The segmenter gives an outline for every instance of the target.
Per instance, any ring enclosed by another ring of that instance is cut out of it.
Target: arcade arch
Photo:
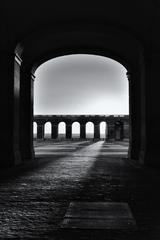
[[[107,123],[103,121],[103,122],[100,123],[100,139],[106,140],[104,139],[106,139],[108,134],[107,133]]]
[[[46,122],[44,126],[44,138],[47,139],[51,139],[51,122]]]
[[[33,122],[33,139],[37,139],[37,123],[35,122]]]
[[[65,139],[66,137],[66,123],[64,122],[60,122],[58,125],[58,138],[61,139]]]
[[[86,138],[89,139],[93,139],[94,137],[94,124],[91,122],[87,122],[86,125]]]
[[[72,124],[72,139],[79,139],[80,137],[80,123],[79,122],[75,122],[73,123]]]

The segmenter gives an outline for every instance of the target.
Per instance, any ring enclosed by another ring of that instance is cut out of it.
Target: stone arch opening
[[[33,139],[36,140],[37,138],[37,123],[35,122],[33,122]]]
[[[94,137],[94,126],[93,122],[90,121],[86,123],[86,139],[93,139]]]
[[[100,139],[104,140],[107,139],[108,132],[107,129],[107,123],[104,121],[103,120],[100,124]]]
[[[47,108],[49,112],[44,117],[47,119],[51,118],[49,114],[57,113],[51,111],[57,111],[56,108],[63,115],[64,108],[61,105],[64,105],[66,110],[67,108],[65,105],[69,97],[67,93],[69,92],[70,97],[74,93],[74,100],[72,99],[69,104],[73,109],[74,103],[78,100],[78,107],[80,102],[83,103],[83,109],[88,106],[87,112],[91,111],[91,115],[95,115],[95,118],[93,121],[94,125],[94,139],[98,139],[102,138],[105,139],[105,136],[100,136],[100,122],[96,120],[96,116],[99,114],[112,114],[114,110],[116,114],[118,114],[117,110],[121,109],[124,104],[128,103],[128,97],[124,101],[123,99],[119,97],[121,101],[112,102],[114,101],[113,97],[110,102],[108,95],[114,94],[118,96],[119,89],[117,86],[125,83],[126,87],[126,91],[128,91],[128,81],[126,75],[126,69],[119,63],[111,59],[105,57],[92,55],[93,54],[71,54],[73,55],[62,56],[51,60],[46,62],[39,67],[36,72],[36,80],[34,83],[34,89],[38,89],[38,94],[41,92],[42,95],[39,96],[34,99],[34,103],[35,102],[40,99],[40,102],[44,109],[40,111],[46,111]],[[66,139],[74,138],[73,136],[72,127],[73,129],[72,123],[75,119],[68,119],[68,121],[66,116]],[[111,87],[110,79],[108,78],[112,78],[112,83],[117,79],[116,86],[115,85]],[[57,119],[52,119],[53,124],[52,129],[56,130],[56,124],[53,123]],[[82,102],[86,97],[90,96],[91,100],[88,97],[85,101],[88,103],[86,105]],[[97,73],[97,69],[95,72],[95,66],[96,68],[98,64],[98,72],[100,70],[95,80],[95,76]],[[52,133],[52,139],[56,139],[56,134]],[[81,134],[81,139],[85,139],[85,134]],[[72,72],[70,72],[68,78],[68,73],[70,70],[70,66],[72,66]],[[47,71],[50,73],[49,78],[47,75]],[[106,120],[102,115],[101,120]],[[83,115],[85,112],[80,112],[79,114]],[[53,96],[56,96],[56,99],[52,99]],[[49,88],[43,83],[48,84]],[[42,92],[40,86],[44,87],[43,88]],[[46,88],[46,95],[43,95],[45,91]],[[117,72],[117,75],[114,75],[114,72]],[[56,80],[57,76],[60,80]],[[81,88],[81,86],[85,86],[85,88]],[[120,102],[121,106],[117,106]],[[74,109],[78,109],[75,105]],[[63,94],[61,97],[61,90]],[[80,68],[81,72],[78,72]],[[65,74],[62,74],[64,70]],[[106,71],[104,75],[103,71]],[[94,100],[92,97],[94,94]],[[122,100],[123,100],[123,104],[121,104]],[[62,104],[59,106],[59,102]],[[62,108],[62,112],[59,110]],[[59,70],[56,72],[57,68]],[[107,75],[109,71],[109,76]],[[82,75],[84,77],[79,77]],[[65,89],[62,87],[65,86]]]
[[[108,28],[98,27],[98,31],[88,25],[78,28],[73,26],[72,32],[69,30],[67,25],[64,32],[61,26],[55,38],[55,33],[51,29],[44,34],[36,32],[27,37],[19,44],[17,46],[15,51],[16,55],[16,63],[18,63],[15,68],[16,75],[15,76],[15,82],[20,85],[20,102],[20,106],[18,114],[15,117],[19,116],[20,122],[19,120],[20,125],[15,126],[14,130],[19,132],[20,144],[19,148],[22,159],[30,159],[34,157],[33,144],[33,105],[32,107],[33,99],[33,91],[34,73],[38,66],[39,66],[44,62],[52,58],[63,55],[80,53],[83,54],[94,54],[112,58],[122,64],[128,70],[128,79],[132,79],[133,84],[130,84],[129,90],[130,94],[130,148],[129,154],[132,159],[137,159],[141,158],[141,163],[143,161],[145,145],[145,141],[143,141],[145,134],[145,128],[141,128],[144,122],[141,118],[145,113],[145,107],[142,114],[139,114],[145,104],[145,96],[141,83],[144,79],[144,69],[142,66],[144,62],[143,50],[140,43],[132,36],[127,32],[122,29],[117,30],[114,25]],[[137,103],[132,104],[135,98]],[[27,107],[24,112],[24,103]],[[61,40],[65,38],[65,43]],[[20,126],[21,131],[17,131]],[[21,71],[20,75],[16,74]],[[26,80],[31,79],[31,82]],[[142,145],[140,143],[142,139]],[[25,123],[25,128],[23,127]]]
[[[67,124],[66,127],[66,132],[62,134],[64,135],[65,133],[65,138],[67,139],[71,139],[72,137],[72,127],[70,131],[70,128],[71,126]],[[95,129],[97,126],[96,127],[94,123],[94,135],[90,134],[90,138],[89,136],[86,136],[90,139],[95,138],[93,139],[97,139],[97,140],[101,138],[100,135],[99,133],[99,135],[95,135],[96,130]],[[64,136],[61,135],[61,137],[59,136],[60,139],[64,139]],[[104,139],[104,135],[102,138]],[[71,130],[71,134],[70,132]],[[126,80],[127,82],[127,79]],[[84,140],[84,137],[83,138]]]
[[[72,139],[74,140],[75,139],[79,139],[80,137],[80,123],[79,122],[75,122],[73,123],[72,124]]]
[[[46,122],[44,126],[44,139],[49,140],[47,139],[51,139],[51,122]]]
[[[64,122],[60,122],[58,125],[58,139],[64,140],[65,138],[66,140],[66,123]]]

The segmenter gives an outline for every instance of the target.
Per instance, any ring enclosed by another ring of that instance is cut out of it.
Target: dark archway
[[[22,59],[22,63],[20,67],[21,71],[21,78],[19,78],[20,84],[20,129],[22,121],[26,126],[20,134],[21,143],[20,150],[22,158],[33,158],[32,127],[31,122],[33,118],[33,80],[34,80],[33,76],[34,72],[39,65],[48,60],[57,56],[76,53],[89,53],[109,57],[118,61],[125,66],[128,71],[130,94],[130,149],[129,153],[131,158],[137,160],[141,157],[141,161],[144,161],[143,156],[143,149],[144,147],[143,140],[140,146],[141,139],[141,132],[142,130],[141,125],[143,121],[140,114],[141,109],[144,102],[142,99],[145,96],[141,94],[141,81],[143,74],[142,68],[143,58],[141,46],[135,38],[124,31],[118,30],[116,28],[110,27],[107,29],[102,26],[96,31],[90,26],[86,25],[79,28],[72,26],[72,30],[65,28],[67,30],[62,29],[58,29],[58,32],[54,32],[50,30],[45,30],[43,35],[39,32],[31,35],[16,47],[16,54]],[[26,104],[27,108],[25,113],[22,105]],[[135,98],[137,103],[131,104]],[[65,38],[66,41],[60,41]],[[138,104],[142,101],[142,105]],[[146,111],[144,107],[142,111]],[[47,39],[47,44],[44,43]],[[38,38],[38,45],[36,39]]]

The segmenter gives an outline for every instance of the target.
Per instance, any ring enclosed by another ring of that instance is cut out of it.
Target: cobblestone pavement
[[[0,180],[0,239],[45,239],[64,240],[69,239],[112,240],[160,240],[159,194],[158,196],[160,177],[159,170],[144,168],[127,159],[128,142],[106,143],[102,141],[96,142],[85,141],[79,142],[68,142],[52,142],[36,144],[36,160],[15,169],[1,171]],[[60,226],[66,211],[71,201],[102,202],[124,202],[128,203],[136,220],[137,224],[138,230],[134,231],[98,230],[65,230],[60,228]]]

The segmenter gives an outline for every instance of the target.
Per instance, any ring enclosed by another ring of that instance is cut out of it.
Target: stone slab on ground
[[[118,229],[116,230],[123,229],[130,229],[137,230],[136,223],[128,204],[127,203],[117,202],[71,202],[62,222],[61,227],[61,228],[82,229]]]

